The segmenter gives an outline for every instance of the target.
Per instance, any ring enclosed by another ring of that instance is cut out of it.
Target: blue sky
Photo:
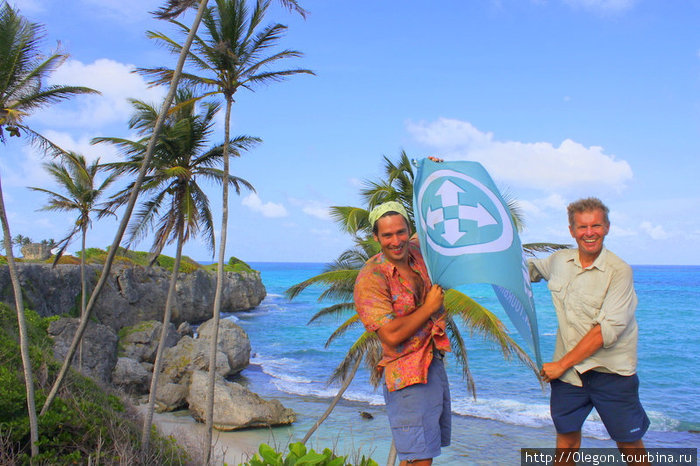
[[[296,76],[284,82],[238,93],[232,120],[232,133],[259,136],[265,142],[231,164],[233,173],[253,183],[258,193],[232,196],[227,253],[249,261],[330,261],[351,244],[328,217],[328,205],[359,205],[358,191],[363,181],[381,176],[382,156],[396,159],[402,149],[415,159],[429,155],[482,162],[500,188],[520,200],[527,222],[522,241],[573,242],[567,231],[565,204],[582,196],[597,195],[610,206],[612,227],[606,242],[609,248],[632,264],[700,264],[700,186],[700,0],[572,0],[376,1],[301,0],[310,13],[306,21],[273,3],[267,18],[290,27],[281,45],[304,52],[304,58],[289,61],[287,66],[313,69],[318,76]],[[148,0],[10,0],[22,14],[46,27],[45,51],[55,48],[57,41],[71,57],[52,77],[54,83],[86,85],[102,91],[102,96],[81,97],[33,115],[29,123],[63,147],[105,160],[119,160],[119,153],[105,146],[89,146],[94,136],[131,136],[127,124],[131,108],[125,99],[132,97],[156,103],[166,91],[148,88],[142,78],[129,72],[135,68],[175,63],[175,59],[144,36],[147,29],[176,34],[169,25],[148,15],[163,2]],[[71,216],[37,210],[47,199],[25,186],[54,187],[42,167],[42,155],[13,139],[0,158],[2,181],[13,235],[22,234],[36,240],[61,237],[71,228]],[[96,221],[87,239],[90,246],[104,247],[112,243],[115,220]],[[197,239],[187,244],[184,253],[197,260],[211,260],[212,255]],[[210,197],[218,223],[220,196],[212,185]],[[145,250],[151,246],[147,238],[135,248]],[[189,24],[192,14],[181,19]]]

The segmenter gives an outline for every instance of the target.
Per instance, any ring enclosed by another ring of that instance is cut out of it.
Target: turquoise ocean
[[[318,303],[321,288],[310,288],[291,302],[284,296],[285,289],[323,271],[324,263],[281,263],[259,262],[250,265],[261,272],[268,296],[256,309],[226,315],[244,328],[250,337],[252,348],[251,364],[239,378],[263,397],[277,398],[300,415],[294,426],[269,430],[270,442],[280,445],[301,439],[337,392],[338,385],[327,385],[327,379],[362,329],[351,330],[326,348],[324,343],[341,321],[332,318],[308,325],[310,317],[329,303]],[[700,266],[633,266],[635,281],[639,302],[636,314],[639,326],[638,367],[641,400],[651,420],[651,427],[644,440],[648,447],[700,447],[700,272]],[[469,394],[456,364],[448,358],[447,368],[452,391],[453,441],[434,464],[519,464],[520,448],[549,448],[553,446],[554,430],[551,423],[548,405],[549,387],[542,388],[532,372],[516,360],[504,360],[499,350],[464,328],[470,368],[477,388],[476,399]],[[362,366],[340,404],[311,440],[311,447],[334,446],[343,453],[361,451],[384,465],[391,441],[380,389],[375,391],[369,383],[367,370]],[[548,361],[553,352],[556,330],[556,318],[546,283],[535,283],[533,287],[544,360]],[[615,447],[594,411],[584,425],[583,447]],[[495,313],[512,329],[490,285],[470,285],[461,290]],[[368,420],[359,415],[362,411],[371,413],[375,419]],[[511,335],[524,346],[516,332]]]

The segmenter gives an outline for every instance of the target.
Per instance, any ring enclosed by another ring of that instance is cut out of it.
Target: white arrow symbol
[[[446,241],[452,245],[454,245],[465,233],[459,230],[459,219],[449,219],[444,222],[445,232],[442,236]]]
[[[458,205],[458,193],[464,192],[460,187],[446,179],[440,187],[435,193],[442,198],[442,203],[443,207],[449,206],[453,206]]]
[[[467,220],[476,220],[479,228],[483,226],[498,224],[497,220],[478,202],[476,207],[470,206],[459,206],[459,218]]]
[[[444,221],[444,214],[443,209],[432,210],[432,208],[428,207],[428,211],[426,216],[426,220],[427,224],[431,229],[435,229],[435,225],[440,222]]]

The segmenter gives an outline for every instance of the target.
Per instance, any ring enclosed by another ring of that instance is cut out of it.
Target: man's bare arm
[[[600,325],[595,325],[581,340],[574,348],[563,356],[560,360],[544,364],[540,374],[543,378],[545,382],[550,382],[560,377],[567,370],[595,353],[603,346],[603,339]]]
[[[420,327],[436,312],[442,307],[444,299],[444,292],[440,286],[434,284],[428,292],[425,302],[410,314],[404,316],[396,317],[376,331],[382,342],[390,346],[394,347],[400,344],[415,334]]]

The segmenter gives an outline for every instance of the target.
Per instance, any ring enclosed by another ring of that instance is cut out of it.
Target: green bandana
[[[393,211],[398,213],[404,217],[408,224],[408,215],[405,209],[399,202],[393,201],[388,201],[377,206],[370,212],[369,217],[369,222],[371,227],[373,228],[376,221],[383,215],[388,212]]]

